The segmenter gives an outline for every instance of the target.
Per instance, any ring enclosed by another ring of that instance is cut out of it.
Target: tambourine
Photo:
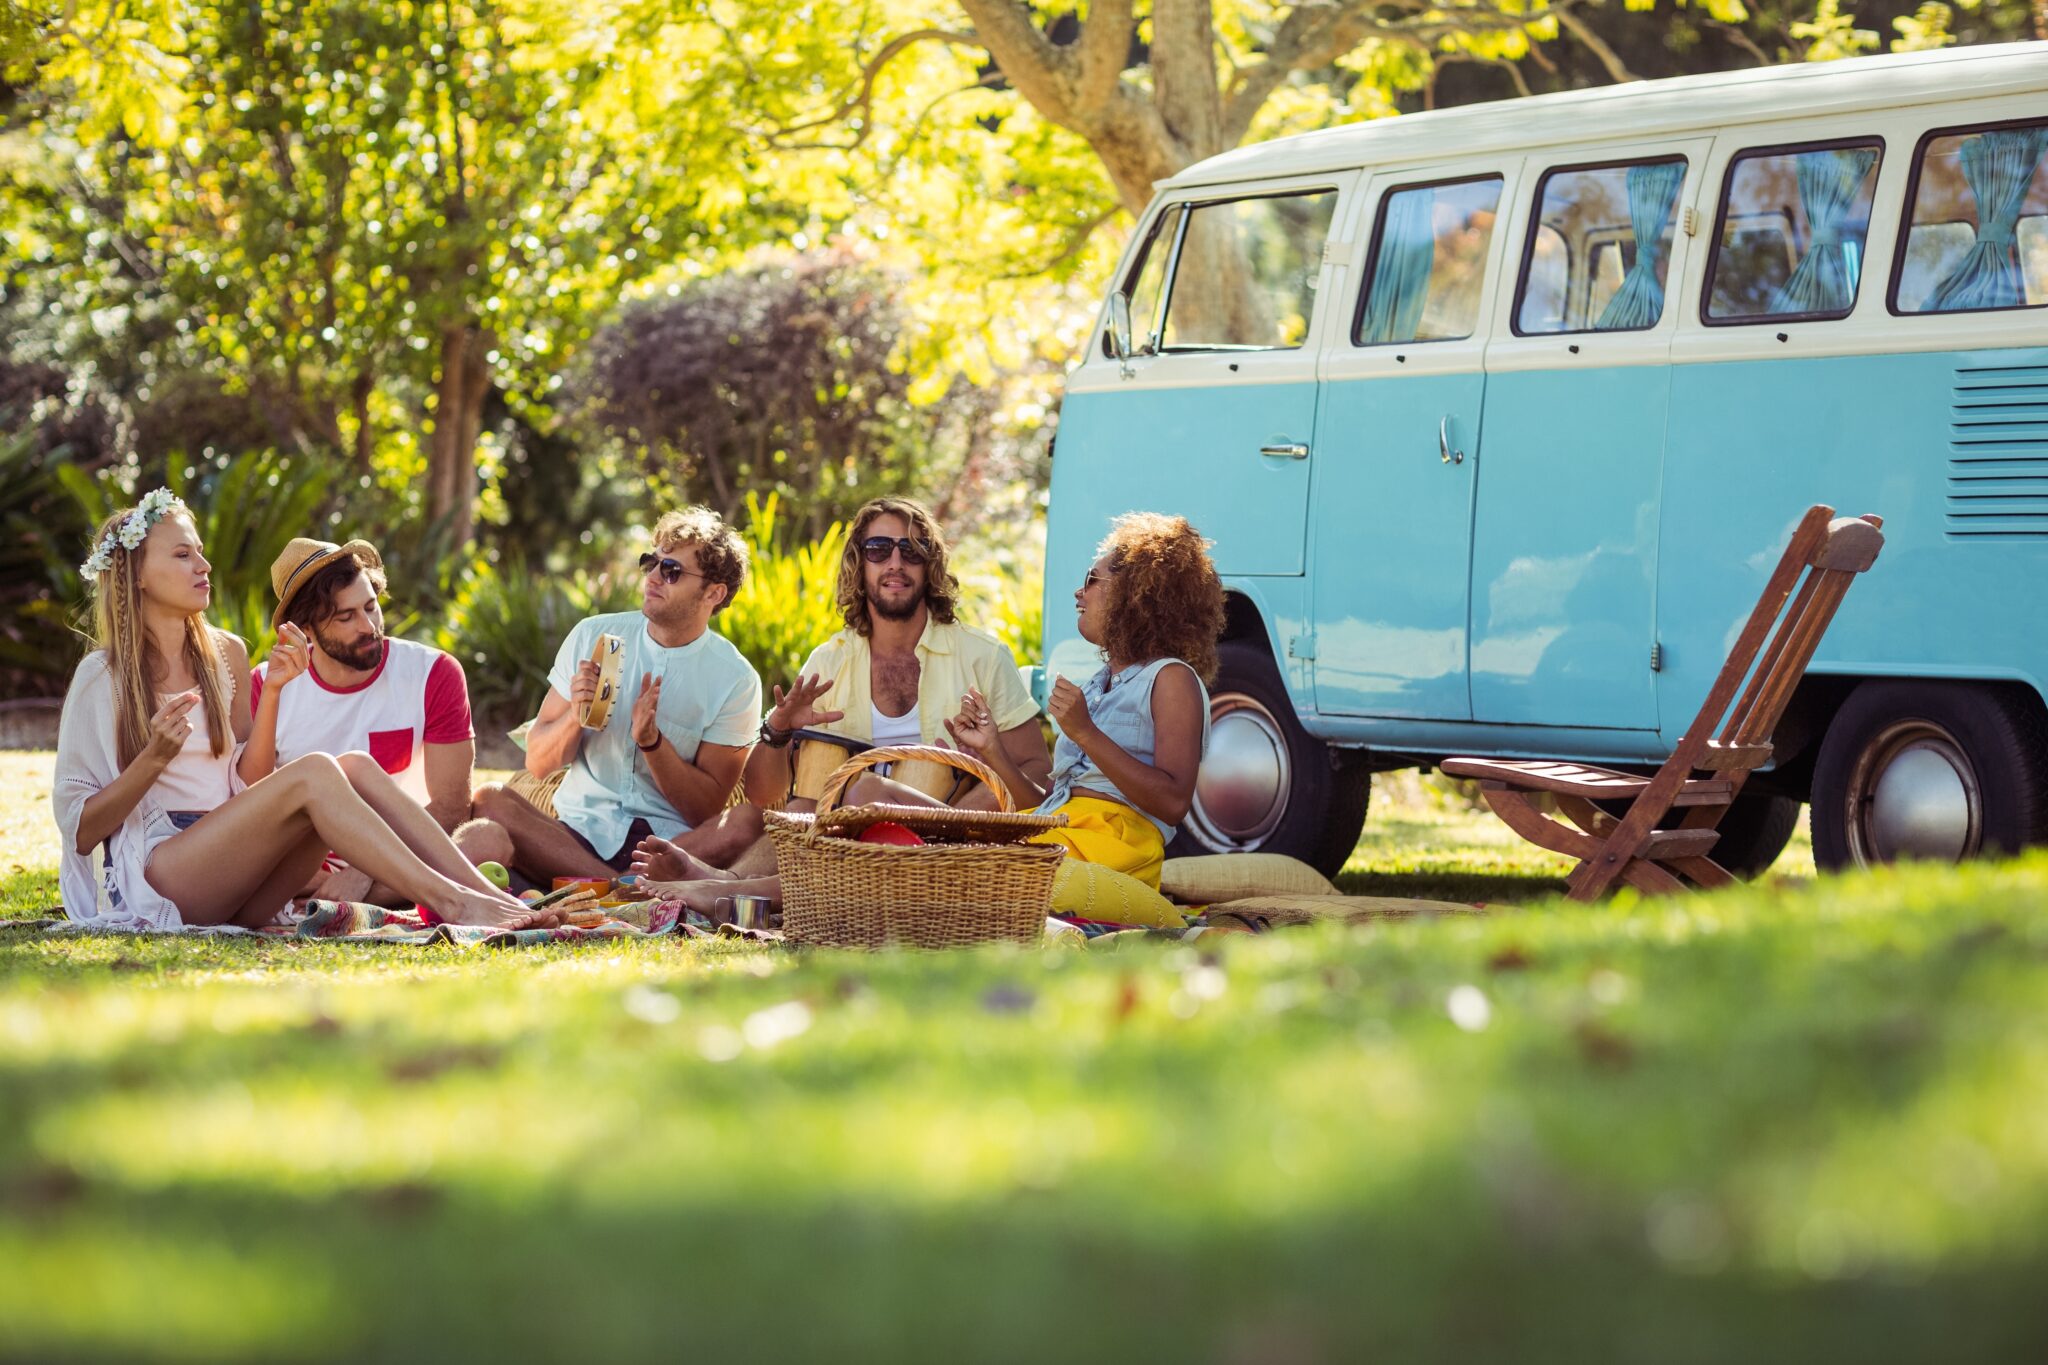
[[[581,724],[588,729],[600,729],[605,726],[618,694],[618,686],[623,657],[623,639],[612,634],[599,634],[590,659],[598,668],[597,687],[592,699],[582,713]]]

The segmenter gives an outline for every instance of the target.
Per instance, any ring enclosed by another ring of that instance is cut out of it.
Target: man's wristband
[[[764,716],[759,729],[759,741],[771,748],[779,749],[787,747],[792,741],[795,735],[795,731],[782,731],[777,728]]]
[[[642,752],[650,752],[660,747],[664,737],[658,733],[655,741],[651,744],[640,744],[636,741],[636,747]]]

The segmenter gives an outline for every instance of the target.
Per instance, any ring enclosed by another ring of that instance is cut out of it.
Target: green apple
[[[510,873],[503,865],[495,861],[485,861],[477,865],[479,872],[494,885],[501,889],[509,889]]]

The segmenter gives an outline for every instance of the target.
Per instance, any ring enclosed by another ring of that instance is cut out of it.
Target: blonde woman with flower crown
[[[317,871],[329,850],[452,922],[515,925],[528,921],[528,908],[484,879],[418,804],[405,795],[368,755],[309,755],[244,788],[234,762],[251,726],[249,663],[244,642],[205,623],[211,596],[210,568],[188,510],[161,488],[104,523],[82,571],[93,587],[97,646],[75,673],[62,711],[53,805],[63,839],[62,896],[71,920],[130,929],[173,929],[186,925],[260,926],[273,920]],[[271,667],[303,672],[307,645],[287,625]]]

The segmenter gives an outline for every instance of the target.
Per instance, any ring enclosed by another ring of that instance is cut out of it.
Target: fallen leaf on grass
[[[984,1012],[999,1015],[1019,1014],[1028,1012],[1035,1003],[1035,993],[1026,988],[1013,984],[1003,984],[991,988],[982,995],[980,1003]]]
[[[462,1068],[487,1069],[496,1065],[500,1059],[500,1051],[493,1047],[476,1045],[437,1048],[392,1061],[386,1065],[387,1076],[396,1083],[414,1083],[429,1080],[447,1071]]]
[[[363,1197],[365,1206],[374,1213],[388,1218],[411,1218],[427,1213],[439,1203],[442,1197],[438,1188],[420,1181],[399,1181],[367,1191]]]
[[[0,1205],[17,1212],[31,1215],[53,1211],[73,1202],[86,1191],[85,1179],[69,1166],[42,1163],[23,1171],[0,1186]]]
[[[1582,1056],[1591,1064],[1606,1069],[1618,1070],[1625,1069],[1632,1064],[1635,1056],[1635,1047],[1624,1036],[1594,1021],[1584,1020],[1574,1027],[1574,1037]]]

